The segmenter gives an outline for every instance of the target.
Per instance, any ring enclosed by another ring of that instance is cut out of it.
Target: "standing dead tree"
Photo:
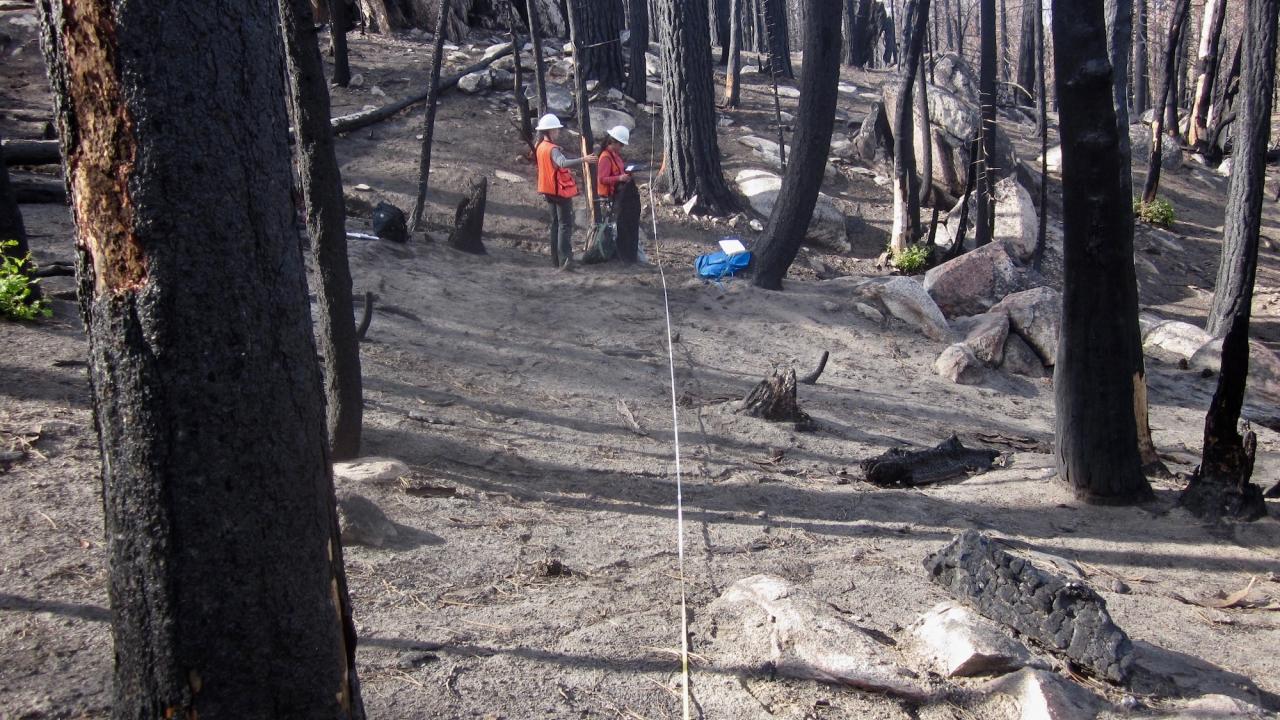
[[[981,122],[977,177],[977,189],[975,242],[978,247],[990,242],[994,233],[994,188],[997,169],[993,165],[996,154],[996,61],[996,33],[995,0],[980,0],[981,50],[980,54],[979,95]]]
[[[1195,147],[1205,144],[1208,128],[1208,117],[1212,103],[1214,86],[1218,67],[1222,32],[1225,16],[1225,0],[1206,0],[1205,5],[1198,51],[1197,76],[1188,132],[1188,145]]]
[[[890,241],[893,253],[901,252],[923,235],[920,218],[921,179],[916,172],[913,112],[915,108],[913,97],[918,79],[930,0],[908,0],[906,14],[908,34],[906,38],[906,57],[900,73],[900,88],[894,113],[894,173],[893,198],[893,228]]]
[[[1177,0],[1171,17],[1164,57],[1160,92],[1158,101],[1154,106],[1147,174],[1142,197],[1144,204],[1155,201],[1158,190],[1162,165],[1163,145],[1167,133],[1176,141],[1178,134],[1175,110],[1173,127],[1167,127],[1166,111],[1177,81],[1176,71],[1178,58],[1178,50],[1189,12],[1190,0]]]
[[[433,48],[432,63],[428,84],[427,105],[424,118],[423,135],[420,157],[418,185],[416,198],[411,220],[411,228],[415,231],[422,230],[422,219],[425,208],[431,165],[431,157],[436,111],[439,89],[440,71],[442,62],[447,0],[440,0]]]

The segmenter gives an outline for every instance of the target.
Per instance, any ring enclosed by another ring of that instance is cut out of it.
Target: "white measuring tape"
[[[690,707],[688,627],[687,622],[688,617],[684,568],[685,560],[682,490],[682,471],[680,449],[678,410],[674,369],[673,337],[668,288],[659,242],[656,218],[656,205],[654,195],[654,145],[662,140],[655,137],[656,125],[656,114],[651,113],[651,147],[649,169],[649,196],[654,247],[654,255],[661,279],[666,329],[670,379],[672,420],[676,478],[676,492],[678,551],[678,570],[680,590],[680,619],[681,641],[682,704],[684,720],[691,720]],[[665,73],[662,78],[662,87],[665,94],[666,78]]]

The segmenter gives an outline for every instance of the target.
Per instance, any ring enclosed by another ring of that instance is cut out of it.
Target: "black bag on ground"
[[[382,239],[399,243],[405,243],[408,239],[408,233],[405,215],[398,207],[381,201],[374,209],[372,215],[372,228],[375,235]]]

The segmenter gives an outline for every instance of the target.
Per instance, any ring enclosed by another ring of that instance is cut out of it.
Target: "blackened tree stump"
[[[883,486],[913,486],[948,480],[974,473],[985,472],[991,468],[999,452],[994,450],[966,448],[953,433],[947,440],[932,448],[916,451],[891,448],[881,455],[862,461],[861,465],[868,482]]]
[[[469,195],[459,202],[455,216],[455,225],[448,238],[449,246],[460,251],[476,254],[487,254],[482,241],[483,225],[486,205],[488,180],[485,176],[471,182]]]
[[[616,226],[615,244],[618,257],[625,263],[635,262],[638,258],[639,235],[641,215],[641,198],[634,182],[619,184],[617,194],[614,199],[614,214]]]
[[[799,408],[797,399],[795,371],[790,368],[784,372],[775,369],[771,377],[760,382],[743,401],[739,412],[752,416],[775,422],[795,422],[797,429],[807,428],[812,422],[810,416]]]

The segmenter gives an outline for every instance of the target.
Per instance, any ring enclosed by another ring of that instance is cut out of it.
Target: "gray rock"
[[[1062,152],[1061,145],[1056,145],[1049,148],[1046,155],[1046,167],[1051,172],[1058,172],[1061,170]]]
[[[908,277],[899,276],[881,284],[875,284],[872,288],[891,315],[907,323],[932,339],[941,341],[948,340],[950,328],[944,315],[927,291],[916,281]]]
[[[1005,673],[1025,666],[1032,661],[1032,656],[1022,644],[1012,639],[995,623],[958,604],[948,601],[939,604],[923,615],[911,628],[912,641],[909,648],[931,664],[938,673],[947,677],[965,677],[977,675]]]
[[[964,343],[978,360],[988,367],[996,367],[1003,361],[1005,344],[1009,331],[1009,320],[1007,314],[996,312],[973,316]]]
[[[855,304],[856,310],[867,319],[881,325],[884,321],[884,316],[879,310],[865,303],[860,302]]]
[[[985,312],[1007,295],[1024,289],[1028,281],[1025,273],[1012,258],[1003,244],[994,242],[927,270],[924,277],[924,287],[947,317],[975,315]]]
[[[511,48],[511,43],[508,42],[490,45],[484,52],[481,58],[482,61],[486,61]]]
[[[1250,340],[1249,365],[1246,392],[1246,398],[1258,398],[1263,403],[1275,404],[1280,401],[1280,355],[1260,342]],[[1220,372],[1222,339],[1211,339],[1198,348],[1189,359],[1189,367],[1195,370],[1209,370],[1215,373]]]
[[[567,90],[557,85],[548,84],[546,88],[547,96],[548,110],[563,119],[573,114],[575,105],[572,94]],[[533,100],[536,96],[536,90],[531,83],[525,87],[525,96]]]
[[[1210,694],[1184,703],[1175,710],[1175,714],[1160,716],[1166,720],[1225,720],[1231,718],[1254,720],[1262,720],[1266,718],[1274,718],[1275,714],[1267,711],[1262,708],[1234,697],[1218,694]]]
[[[826,603],[790,585],[783,578],[767,575],[756,575],[736,581],[710,607],[707,614],[714,620],[718,631],[707,643],[713,664],[739,673],[743,667],[772,666],[779,675],[836,684],[918,700],[928,699],[932,692],[911,671],[899,665],[896,654],[867,631],[836,612]]]
[[[796,88],[783,85],[779,85],[777,89],[778,96],[781,98],[785,98],[796,99],[800,97],[800,91]]]
[[[957,384],[978,384],[985,376],[983,365],[975,356],[968,346],[963,343],[956,343],[945,349],[936,360],[933,367],[935,373]]]
[[[846,233],[845,217],[829,196],[820,193],[805,237],[811,243],[840,252],[848,252],[850,248]],[[770,215],[782,186],[782,179],[777,174],[757,169],[747,169],[739,172],[735,178],[735,183],[756,212],[766,217]]]
[[[621,125],[625,127],[630,131],[634,130],[636,125],[634,117],[625,112],[605,107],[591,106],[590,111],[592,129],[598,139],[611,128]]]
[[[490,68],[491,84],[494,90],[509,91],[514,89],[514,74],[506,70],[494,68]]]
[[[1061,294],[1049,287],[1038,287],[1009,295],[992,307],[992,311],[1003,311],[1009,315],[1012,330],[1026,340],[1039,357],[1043,365],[1052,367],[1056,362],[1061,316]]]
[[[1047,372],[1040,358],[1032,348],[1019,335],[1011,333],[1006,339],[1003,358],[1000,367],[1003,372],[1039,379],[1047,376]]]
[[[661,59],[656,55],[652,53],[646,53],[645,57],[646,73],[649,78],[661,78]]]
[[[398,533],[396,527],[374,503],[365,497],[350,491],[340,490],[337,494],[337,506],[341,539],[344,544],[383,547],[387,541],[396,537]]]
[[[1069,581],[1005,550],[1001,545],[972,529],[957,536],[945,547],[927,557],[924,566],[930,577],[957,598],[973,606],[985,616],[1009,627],[1102,678],[1120,684],[1127,680],[1134,661],[1133,648],[1127,635],[1112,621],[1103,598],[1080,581]]]
[[[1178,358],[1189,359],[1208,342],[1212,340],[1211,336],[1204,330],[1192,324],[1180,321],[1165,321],[1158,324],[1143,335],[1143,348],[1148,352],[1157,349],[1167,352]]]
[[[465,93],[472,94],[480,92],[489,89],[492,85],[492,78],[489,68],[484,69],[465,75],[458,80],[458,89]]]
[[[979,97],[978,80],[976,73],[968,64],[955,53],[949,52],[938,56],[935,62],[933,79],[936,84],[958,94],[968,102],[976,103]]]
[[[1007,247],[1012,257],[1021,262],[1029,261],[1034,251],[1038,232],[1038,216],[1030,195],[1014,178],[1010,177],[999,181],[995,186],[996,202],[995,233],[994,240],[1001,242]]]

